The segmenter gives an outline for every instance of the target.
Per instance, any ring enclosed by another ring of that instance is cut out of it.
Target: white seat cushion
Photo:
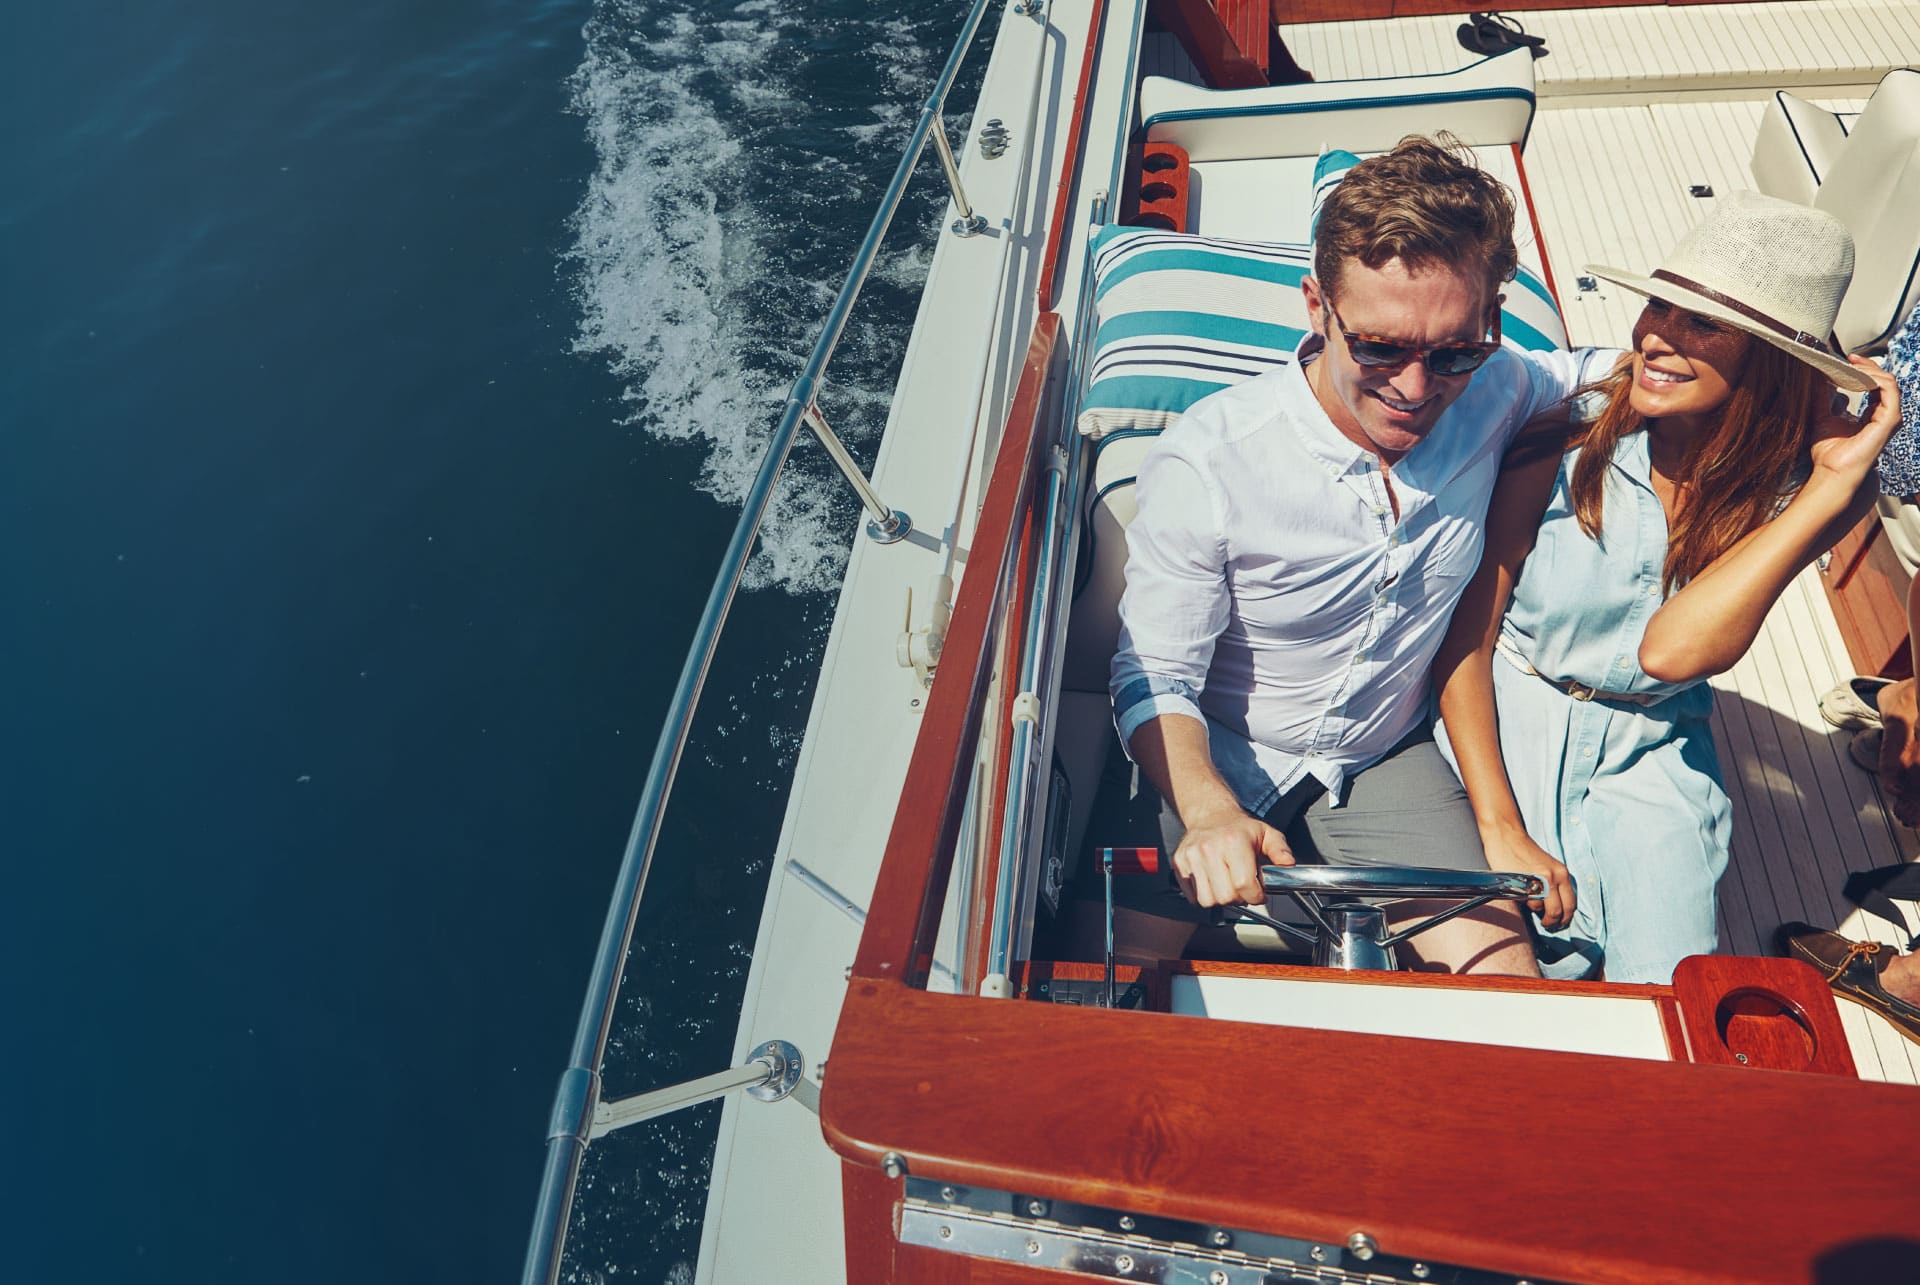
[[[1535,107],[1533,58],[1523,49],[1485,59],[1449,73],[1216,91],[1164,77],[1145,77],[1138,102],[1147,139],[1181,145],[1194,163],[1317,155],[1324,143],[1361,154],[1389,150],[1405,135],[1431,130],[1435,104],[1447,103],[1447,125],[1462,141],[1474,146],[1524,143]]]

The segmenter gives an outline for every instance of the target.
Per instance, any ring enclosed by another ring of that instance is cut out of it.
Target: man
[[[1423,865],[1485,870],[1486,863],[1465,794],[1430,739],[1427,671],[1456,600],[1478,564],[1486,509],[1504,450],[1518,429],[1607,365],[1589,353],[1525,355],[1497,344],[1500,285],[1515,274],[1512,196],[1455,142],[1414,137],[1354,168],[1328,197],[1315,231],[1314,273],[1302,286],[1312,326],[1294,365],[1205,398],[1160,438],[1141,465],[1111,692],[1122,742],[1162,798],[1162,838],[1189,898],[1202,907],[1261,903],[1258,866],[1315,858],[1340,864]],[[1520,911],[1503,902],[1455,919],[1409,944],[1420,967],[1538,976]],[[1388,910],[1396,925],[1440,907],[1405,902]]]

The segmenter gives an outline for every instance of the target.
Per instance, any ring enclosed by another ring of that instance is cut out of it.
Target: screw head
[[[1224,1248],[1231,1244],[1231,1235],[1226,1231],[1219,1228],[1210,1233],[1209,1239],[1214,1246]]]
[[[950,1203],[956,1199],[957,1195],[956,1189],[951,1186],[943,1186],[941,1190],[941,1198]]]
[[[1041,1252],[1041,1244],[1036,1240],[1029,1239],[1026,1243],[1026,1253],[1030,1256],[1038,1256]]]
[[[1377,1249],[1376,1243],[1371,1236],[1363,1231],[1356,1231],[1350,1235],[1347,1244],[1348,1249],[1354,1256],[1362,1261],[1367,1261],[1374,1257]]]
[[[1430,1276],[1431,1272],[1430,1268],[1424,1263],[1417,1262],[1411,1265],[1411,1272],[1414,1277],[1418,1279],[1425,1280]]]
[[[1137,1225],[1136,1220],[1130,1215],[1122,1214],[1118,1220],[1118,1226],[1125,1231],[1131,1231],[1135,1229]]]
[[[1114,1261],[1115,1270],[1123,1274],[1130,1274],[1136,1262],[1130,1254],[1119,1254]]]
[[[1749,1063],[1749,1056],[1745,1053],[1735,1053],[1736,1061],[1744,1065]]]
[[[886,1177],[896,1180],[905,1176],[907,1172],[906,1161],[898,1152],[887,1152],[882,1159],[882,1170]]]
[[[1210,1273],[1208,1279],[1209,1285],[1228,1285],[1229,1279],[1225,1271],[1216,1269]]]
[[[1309,1256],[1312,1261],[1317,1262],[1323,1262],[1325,1259],[1325,1252],[1321,1246],[1314,1245],[1309,1248]]]
[[[1048,1204],[1042,1199],[1032,1199],[1026,1204],[1027,1212],[1033,1217],[1044,1217],[1048,1211]]]
[[[941,1239],[951,1239],[953,1232],[950,1226],[943,1225],[938,1228],[938,1234]]]

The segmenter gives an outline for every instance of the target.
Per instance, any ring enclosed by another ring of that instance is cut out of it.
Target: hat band
[[[1811,347],[1823,353],[1832,353],[1829,345],[1821,339],[1807,332],[1794,329],[1736,299],[1703,284],[1662,269],[1657,269],[1651,273],[1651,277],[1686,289],[1735,312],[1795,343]]]

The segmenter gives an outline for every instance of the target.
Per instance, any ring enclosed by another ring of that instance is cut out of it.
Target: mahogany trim
[[[1037,316],[978,521],[945,646],[911,756],[853,967],[854,978],[925,978],[964,811],[992,671],[990,638],[1000,615],[1016,545],[1012,537],[1023,509],[1029,506],[1046,439],[1037,430],[1062,323],[1057,312]]]
[[[1151,0],[1150,12],[1154,20],[1177,38],[1212,89],[1262,88],[1268,84],[1266,71],[1237,45],[1231,32],[1207,0]]]
[[[1673,989],[1691,1062],[1811,1072],[1852,1078],[1857,1074],[1846,1034],[1825,978],[1810,965],[1798,959],[1701,955],[1683,959],[1676,970]]]
[[[826,1141],[854,1165],[877,1166],[883,1153],[898,1152],[915,1175],[1334,1243],[1366,1229],[1386,1252],[1522,1275],[1599,1282],[1804,1282],[1873,1244],[1909,1267],[1920,1250],[1920,1185],[1905,1179],[1920,1148],[1920,1095],[1913,1088],[1847,1079],[1270,1026],[1156,1014],[929,994],[886,981],[856,979],[849,988],[821,1101]]]
[[[1055,185],[1053,212],[1041,265],[1037,301],[1040,312],[1051,311],[1055,305],[1055,289],[1067,218],[1072,208],[1072,197],[1085,128],[1089,89],[1098,46],[1103,34],[1106,0],[1094,0],[1089,20],[1089,30],[1082,60],[1060,173]]]
[[[1522,200],[1526,208],[1539,254],[1543,274],[1557,312],[1561,315],[1563,328],[1565,324],[1565,309],[1552,272],[1548,248],[1532,196],[1519,144],[1510,144],[1514,163],[1520,183]]]

